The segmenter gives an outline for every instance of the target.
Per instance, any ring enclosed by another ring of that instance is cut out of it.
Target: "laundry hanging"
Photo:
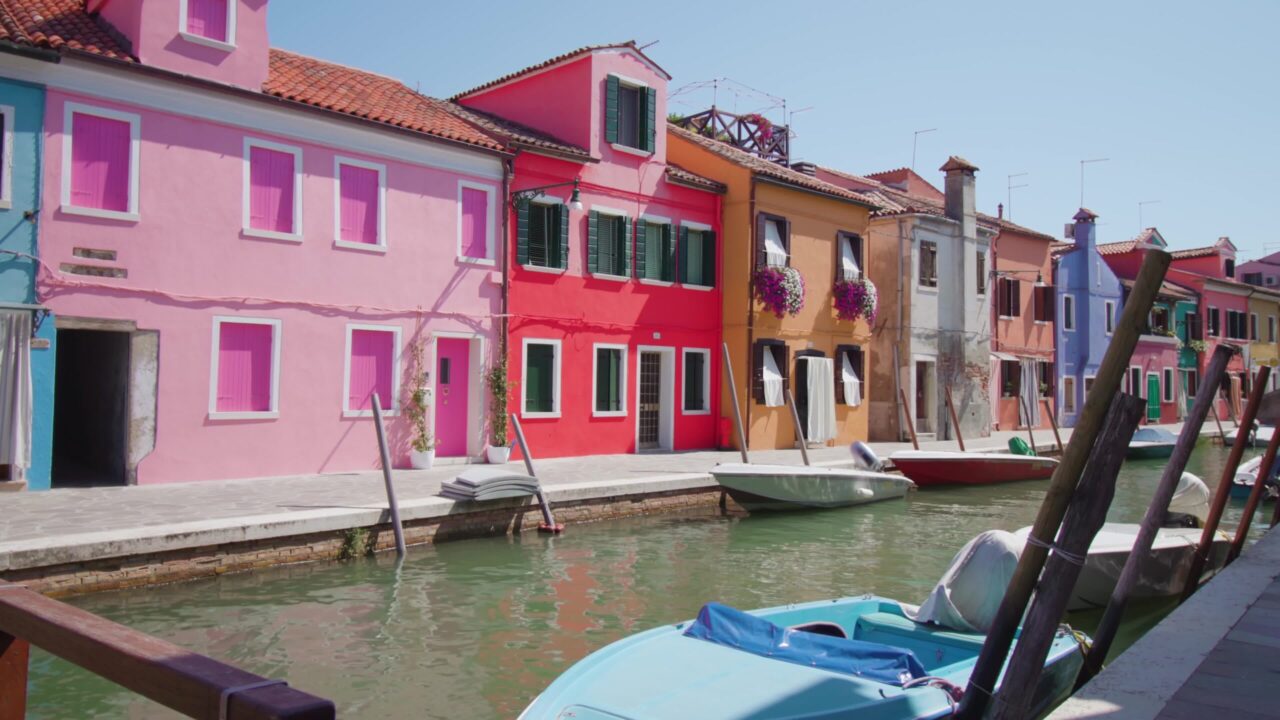
[[[1019,359],[1021,377],[1019,418],[1024,427],[1035,427],[1039,425],[1040,419],[1040,401],[1038,363],[1035,359]]]
[[[31,428],[31,409],[30,340],[32,329],[32,316],[28,310],[0,311],[0,464],[11,465],[10,479],[20,479],[30,462]]]
[[[764,360],[762,371],[764,389],[765,407],[779,407],[784,404],[783,379],[772,352],[767,347],[763,354]]]
[[[842,364],[841,377],[846,405],[853,407],[859,406],[862,402],[861,387],[862,382],[854,370],[847,354],[841,354]]]
[[[834,365],[832,359],[821,357],[806,357],[802,359],[807,363],[807,402],[808,408],[807,427],[808,431],[806,439],[811,442],[823,442],[836,438],[836,421],[834,397]]]

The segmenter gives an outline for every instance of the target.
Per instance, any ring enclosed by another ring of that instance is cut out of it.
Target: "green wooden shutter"
[[[688,236],[689,232],[688,228],[682,225],[679,231],[679,258],[678,269],[679,281],[682,283],[689,283],[690,279],[688,275],[689,258],[688,253]]]
[[[624,218],[621,224],[622,236],[621,240],[622,248],[621,256],[622,260],[622,266],[617,274],[626,277],[630,275],[631,269],[632,237],[632,228],[633,224],[631,218]]]
[[[615,266],[616,262],[617,223],[615,218],[611,216],[604,216],[598,220],[598,231],[597,250],[598,258],[597,263],[599,272],[606,274],[616,274]]]
[[[606,89],[605,128],[606,141],[610,143],[618,143],[618,128],[619,124],[618,109],[619,79],[614,76],[608,76]]]
[[[527,265],[529,261],[529,202],[517,202],[517,262],[521,265]]]
[[[672,226],[668,224],[663,227],[662,236],[663,247],[662,250],[662,258],[663,266],[661,272],[661,280],[669,282],[674,281],[675,277],[675,249],[673,239]]]
[[[564,269],[568,267],[569,249],[569,209],[567,205],[557,206],[557,213],[559,221],[559,250],[558,267]]]
[[[702,272],[702,276],[699,280],[700,284],[707,287],[715,287],[716,267],[716,236],[714,232],[710,231],[702,231],[702,251],[703,255]]]
[[[641,279],[649,277],[648,272],[649,270],[647,262],[647,229],[648,225],[647,221],[642,218],[636,221],[636,276]]]
[[[591,273],[595,273],[599,271],[599,246],[598,231],[599,217],[597,211],[590,211],[588,219],[588,269]]]
[[[656,90],[651,87],[646,89],[646,104],[645,113],[642,117],[646,118],[646,133],[644,137],[645,149],[649,152],[655,152],[655,140],[657,123],[656,110]]]

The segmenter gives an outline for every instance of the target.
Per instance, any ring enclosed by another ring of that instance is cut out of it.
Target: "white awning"
[[[991,356],[999,360],[1004,361],[1011,361],[1015,362],[1019,360],[1017,356],[1002,352],[992,351]]]

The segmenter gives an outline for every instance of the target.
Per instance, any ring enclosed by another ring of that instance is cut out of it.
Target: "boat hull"
[[[831,508],[852,506],[887,500],[903,498],[914,485],[911,481],[900,476],[854,469],[745,464],[718,465],[710,472],[737,503],[749,511],[781,511],[805,508]]]
[[[1261,426],[1254,433],[1249,433],[1246,442],[1246,447],[1262,448],[1267,446],[1275,432],[1275,428],[1267,426]],[[1235,442],[1237,433],[1233,432],[1223,434],[1223,442],[1226,447],[1232,447]]]
[[[1150,443],[1148,444],[1131,444],[1127,450],[1126,455],[1126,459],[1165,459],[1171,456],[1175,446],[1173,443]]]
[[[1051,477],[1058,464],[1056,459],[1043,457],[993,453],[930,453],[906,451],[892,454],[890,458],[895,467],[921,487],[928,487],[948,485],[983,485],[1028,480],[1043,480]]]

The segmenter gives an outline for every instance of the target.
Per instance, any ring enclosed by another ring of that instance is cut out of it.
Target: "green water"
[[[337,701],[343,718],[512,718],[561,671],[588,653],[632,632],[692,617],[705,601],[714,599],[747,609],[865,592],[920,603],[962,544],[984,529],[1016,529],[1033,522],[1046,482],[915,492],[908,499],[849,509],[736,518],[704,516],[635,519],[570,527],[564,535],[470,540],[414,549],[398,571],[393,557],[288,567],[162,587],[100,594],[71,600],[73,604],[202,653]],[[30,718],[172,718],[169,711],[37,650],[32,659]],[[1162,469],[1162,460],[1126,463],[1110,514],[1111,521],[1139,522]],[[1202,444],[1188,468],[1214,486],[1227,452]],[[1139,608],[1121,641],[1126,645],[1168,611],[1168,606]],[[1233,500],[1223,523],[1235,527],[1242,504]],[[1079,616],[1069,621],[1089,630],[1097,617]]]

